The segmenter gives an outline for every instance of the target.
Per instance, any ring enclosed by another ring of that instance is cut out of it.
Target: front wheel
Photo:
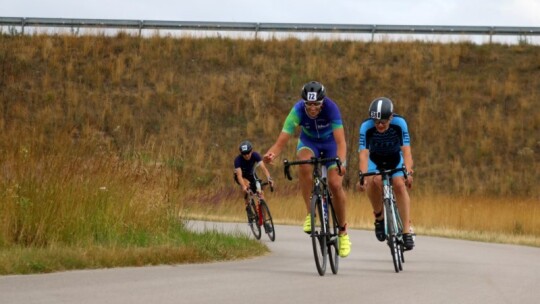
[[[401,252],[398,241],[397,236],[397,227],[395,219],[396,219],[393,207],[391,204],[391,201],[385,200],[384,202],[385,216],[385,220],[387,236],[387,243],[390,249],[394,266],[395,272],[397,273],[402,270],[401,257]]]
[[[398,273],[402,270],[401,257],[401,253],[400,246],[399,244],[396,236],[391,236],[388,240],[388,244],[390,249],[393,261],[394,267],[395,272]]]
[[[255,238],[259,240],[261,237],[261,228],[259,225],[259,217],[255,203],[253,199],[250,199],[250,201],[247,208],[246,209],[248,220],[248,224]]]
[[[320,276],[324,276],[326,270],[327,258],[327,246],[326,231],[324,223],[324,216],[322,203],[320,195],[313,195],[311,202],[311,236],[314,256],[316,267]]]
[[[338,222],[332,202],[328,198],[327,202],[328,210],[328,224],[329,232],[327,240],[328,250],[328,255],[332,272],[333,274],[337,274],[339,266],[339,246],[338,235],[339,233]]]
[[[268,206],[264,200],[260,200],[260,215],[262,219],[262,223],[266,234],[267,234],[271,241],[275,241],[275,232],[273,220]]]

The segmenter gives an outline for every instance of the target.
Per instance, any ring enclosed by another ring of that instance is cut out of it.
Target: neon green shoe
[[[351,250],[351,244],[348,234],[338,235],[339,249],[339,256],[342,257],[347,257],[349,254]]]
[[[303,230],[305,233],[310,234],[311,232],[311,216],[312,215],[308,214],[305,219],[304,225],[303,226]]]

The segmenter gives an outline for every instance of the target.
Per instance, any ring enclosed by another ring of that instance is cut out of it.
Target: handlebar
[[[337,165],[338,169],[338,172],[341,173],[341,161],[339,157],[327,158],[321,158],[311,157],[311,159],[307,160],[288,161],[286,158],[283,162],[284,164],[284,173],[287,178],[287,179],[292,180],[292,176],[290,175],[290,171],[289,167],[293,165],[312,164],[314,165],[319,164],[323,164],[327,162],[330,162],[335,161]]]
[[[271,192],[274,192],[274,188],[272,184],[271,184],[267,181],[265,182],[260,182],[261,188],[262,189],[265,187],[263,186],[270,185],[270,188]]]
[[[404,173],[404,176],[406,180],[408,177],[408,173],[405,166],[401,168],[387,169],[374,171],[372,172],[365,173],[359,172],[360,184],[361,185],[365,184],[364,183],[364,177],[370,176],[381,175],[391,175],[400,171]]]

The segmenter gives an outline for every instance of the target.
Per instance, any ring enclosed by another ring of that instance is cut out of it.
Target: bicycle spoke
[[[262,213],[263,226],[266,234],[267,234],[271,241],[275,241],[275,229],[272,217],[268,206],[264,200],[260,200],[261,215]]]
[[[324,229],[324,219],[321,201],[318,195],[317,195],[312,198],[311,205],[311,228],[312,230],[311,235],[315,262],[319,275],[324,276],[326,269],[327,258],[327,254],[326,235]]]
[[[339,231],[337,218],[332,202],[328,199],[328,222],[329,234],[327,238],[328,240],[328,255],[332,272],[333,274],[337,274],[339,266],[339,248],[338,235]]]
[[[258,214],[258,212],[254,201],[251,199],[247,209],[248,211],[248,223],[250,227],[252,232],[256,239],[260,239],[261,237],[261,228],[258,224],[259,219]]]

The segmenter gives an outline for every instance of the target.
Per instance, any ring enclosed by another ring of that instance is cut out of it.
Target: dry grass
[[[537,201],[530,199],[523,200],[504,198],[470,197],[455,197],[435,194],[427,195],[416,194],[413,190],[411,196],[412,200],[411,215],[415,232],[419,235],[428,235],[482,241],[524,245],[540,247],[540,206]],[[187,218],[216,221],[231,221],[240,222],[245,221],[245,213],[243,207],[243,201],[240,195],[232,195],[220,202],[210,204],[205,200],[192,202],[182,207],[182,214]],[[266,193],[267,198],[275,223],[300,226],[303,222],[306,211],[300,195],[285,195]],[[373,216],[370,203],[365,194],[348,192],[348,226],[355,229],[373,229]]]
[[[231,176],[233,159],[240,141],[247,138],[254,142],[256,150],[263,151],[273,143],[303,83],[315,79],[322,81],[342,109],[348,143],[348,174],[344,183],[349,191],[355,182],[357,129],[372,98],[383,95],[394,98],[398,112],[409,120],[416,166],[416,201],[413,211],[417,232],[466,230],[475,233],[501,233],[518,236],[538,236],[538,216],[540,168],[540,112],[537,108],[540,83],[540,52],[537,46],[522,44],[516,46],[401,42],[370,43],[345,41],[255,40],[207,39],[160,37],[143,38],[120,34],[116,37],[55,35],[13,36],[2,34],[0,40],[0,248],[48,248],[52,246],[150,246],[156,239],[166,246],[177,233],[175,223],[180,209],[210,217],[214,214],[242,218],[241,214],[223,207],[227,201],[236,201]],[[275,178],[282,187],[276,197],[283,206],[274,208],[277,222],[292,222],[302,217],[303,211],[295,206],[297,189],[282,178],[281,166],[270,168]],[[370,215],[363,199],[352,195],[351,222],[358,227],[370,227]],[[283,153],[284,157],[293,157],[294,146],[292,142]]]

